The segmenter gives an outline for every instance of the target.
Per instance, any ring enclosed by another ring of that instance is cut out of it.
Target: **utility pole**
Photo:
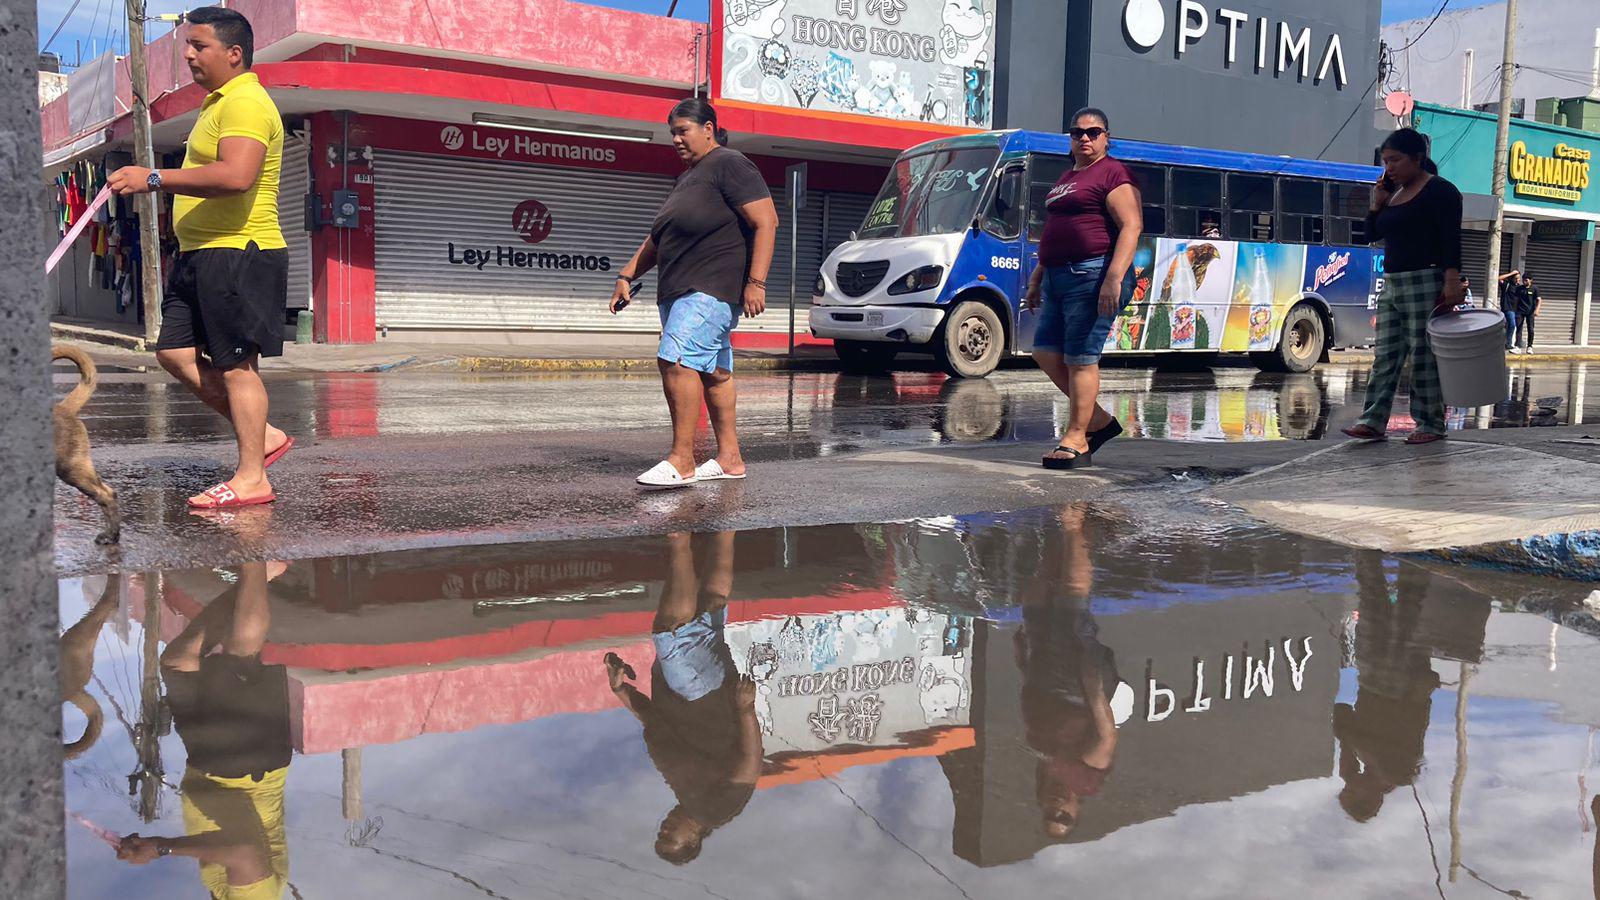
[[[133,103],[135,164],[145,168],[155,168],[148,97],[148,71],[145,36],[145,0],[126,0],[129,58]],[[146,342],[153,345],[160,332],[162,298],[161,255],[158,218],[158,199],[155,193],[136,194],[136,206],[139,222],[143,305]]]
[[[1485,290],[1486,304],[1489,308],[1499,309],[1499,263],[1503,236],[1510,119],[1515,68],[1515,51],[1517,12],[1517,0],[1506,0],[1505,38],[1501,71],[1501,85],[1497,124],[1492,190],[1496,210],[1490,228]]]

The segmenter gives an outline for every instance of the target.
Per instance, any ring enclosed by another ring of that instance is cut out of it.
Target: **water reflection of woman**
[[[606,654],[605,665],[613,694],[642,722],[647,752],[678,801],[661,822],[654,850],[662,859],[682,865],[698,857],[709,834],[742,813],[755,788],[762,760],[761,730],[755,710],[756,684],[738,674],[725,638],[726,605],[732,586],[734,532],[707,535],[671,534],[667,576],[652,631],[657,660],[651,670],[651,693],[648,697],[631,684],[635,671],[616,654]]]
[[[1046,834],[1057,841],[1069,837],[1079,820],[1083,798],[1095,796],[1111,771],[1118,741],[1111,701],[1119,683],[1112,651],[1097,640],[1097,626],[1088,607],[1093,572],[1084,531],[1085,508],[1076,505],[1059,511],[1059,544],[1047,540],[1037,577],[1027,584],[1021,597],[1023,625],[1015,634],[1016,655],[1023,678],[1021,704],[1027,743],[1037,755],[1036,794]]]
[[[1362,553],[1355,566],[1360,599],[1355,641],[1358,686],[1355,704],[1337,704],[1334,711],[1334,732],[1340,746],[1338,768],[1345,785],[1339,796],[1340,805],[1353,820],[1365,822],[1376,816],[1389,792],[1414,783],[1424,761],[1424,743],[1430,715],[1432,695],[1441,682],[1431,666],[1430,648],[1418,639],[1418,622],[1429,575],[1422,567],[1401,564],[1392,594],[1379,553]]]
[[[258,562],[241,565],[236,583],[209,603],[162,652],[160,664],[175,727],[188,755],[182,785],[185,837],[145,837],[135,834],[123,838],[117,856],[137,866],[170,855],[194,857],[200,864],[200,877],[212,897],[233,900],[263,900],[281,897],[288,881],[288,860],[284,821],[284,796],[291,749],[286,668],[262,663],[260,656],[270,622],[267,583],[287,568],[283,563]]]

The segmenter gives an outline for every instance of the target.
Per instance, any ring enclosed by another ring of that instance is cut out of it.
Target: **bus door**
[[[1050,191],[1072,164],[1071,156],[1029,154],[1026,177],[1027,181],[1026,242],[1023,249],[1020,279],[1019,297],[1026,292],[1026,287],[1039,261],[1039,246],[1046,218],[1045,202]],[[1031,351],[1038,318],[1037,313],[1028,311],[1024,306],[1018,321],[1017,349],[1024,353]]]
[[[1008,165],[1002,170],[978,223],[980,230],[963,244],[962,255],[968,258],[973,269],[978,272],[1007,300],[1013,311],[1012,328],[1016,325],[1015,311],[1020,309],[1026,284],[1023,245],[1025,166],[1020,161]],[[1025,351],[1030,344],[1021,342],[1020,335],[1016,347]]]

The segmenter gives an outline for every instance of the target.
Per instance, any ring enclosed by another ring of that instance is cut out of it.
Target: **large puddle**
[[[949,519],[410,552],[63,581],[64,655],[69,894],[83,898],[258,897],[1133,897],[1582,897],[1593,891],[1595,726],[1600,722],[1600,642],[1521,609],[1575,603],[1588,591],[1571,584],[1387,558],[1244,527],[1107,509],[1065,508]]]

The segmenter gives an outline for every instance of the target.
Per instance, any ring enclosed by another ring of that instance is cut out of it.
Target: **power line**
[[[1443,0],[1440,7],[1420,33],[1395,52],[1402,53],[1408,50],[1423,38],[1438,20],[1449,5],[1452,0]]]
[[[73,2],[59,23],[41,48],[40,53],[47,52],[55,39],[62,31],[80,4],[82,0],[73,0]],[[96,19],[98,16],[98,5],[97,7]]]

